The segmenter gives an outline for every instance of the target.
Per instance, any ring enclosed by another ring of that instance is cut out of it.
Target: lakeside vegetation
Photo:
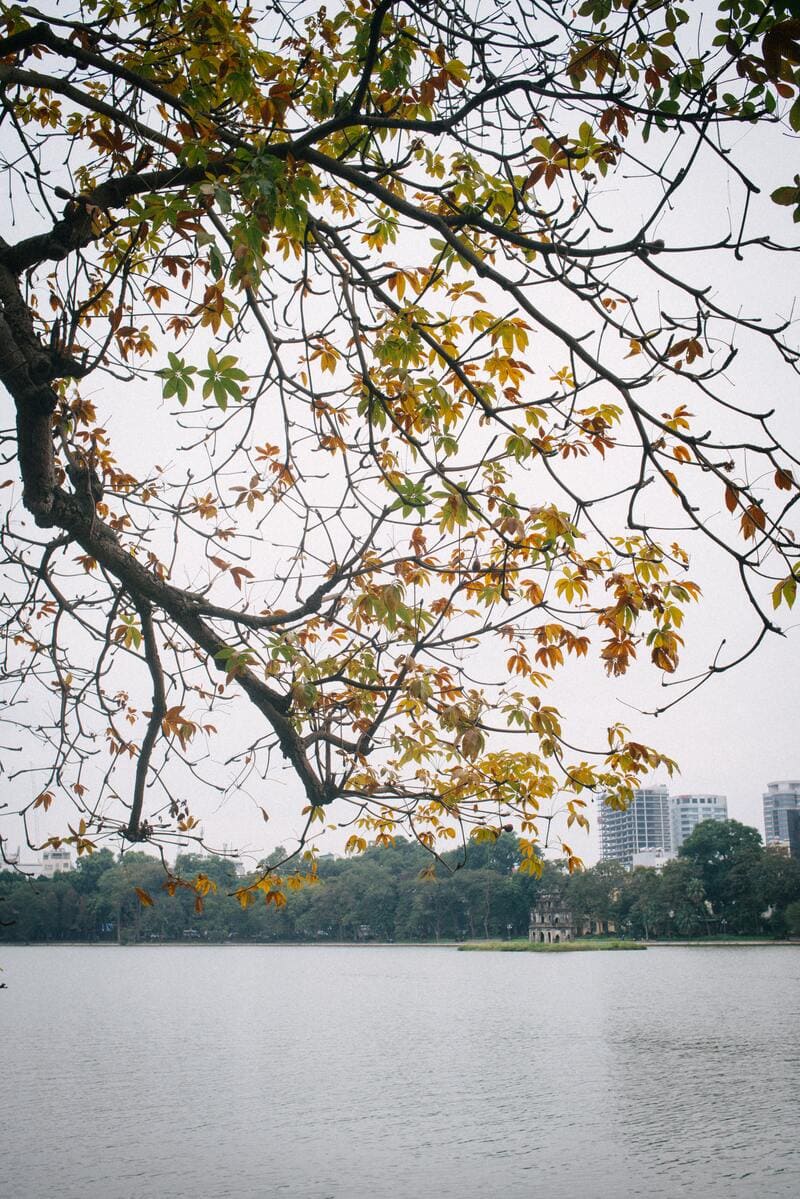
[[[579,951],[628,950],[642,950],[648,947],[639,941],[629,941],[613,939],[583,938],[578,940],[553,943],[537,943],[525,940],[467,942],[459,946],[460,951],[473,951],[528,952],[535,953],[558,953]]]
[[[289,892],[286,904],[264,903],[242,908],[233,895],[244,879],[230,859],[181,854],[174,866],[177,876],[195,882],[168,895],[169,882],[157,858],[133,851],[117,862],[108,849],[80,859],[75,869],[50,879],[33,879],[8,871],[0,873],[0,941],[8,943],[85,941],[348,942],[526,941],[530,912],[541,890],[557,887],[580,925],[600,925],[618,939],[702,939],[733,937],[800,935],[800,863],[763,844],[755,829],[730,821],[701,823],[663,872],[643,868],[628,873],[616,862],[606,862],[570,876],[555,864],[544,863],[541,879],[518,869],[523,858],[517,837],[506,833],[496,841],[472,846],[465,859],[455,850],[436,863],[422,847],[399,838],[392,847],[372,848],[358,858],[321,857],[318,885]],[[281,859],[278,849],[261,868]]]

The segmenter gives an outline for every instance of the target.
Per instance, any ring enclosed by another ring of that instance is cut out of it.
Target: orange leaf
[[[672,471],[665,469],[663,473],[665,477],[668,481],[674,493],[679,494],[679,488],[677,479],[675,475]]]

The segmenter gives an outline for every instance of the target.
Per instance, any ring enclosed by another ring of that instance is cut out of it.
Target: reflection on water
[[[654,949],[639,954],[475,955],[441,948],[136,947],[132,948],[6,948],[1,953],[8,989],[0,994],[3,1050],[0,1074],[1,1199],[197,1199],[269,1199],[389,1199],[501,1197],[505,1199],[675,1199],[794,1199],[800,1192],[797,1128],[800,1064],[796,1035],[800,948]]]

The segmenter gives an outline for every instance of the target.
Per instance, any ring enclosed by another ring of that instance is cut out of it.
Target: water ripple
[[[656,1199],[794,1199],[800,1192],[800,1154],[796,1146],[800,1059],[792,1029],[796,1028],[800,951],[770,947],[728,951],[677,948],[618,955],[465,955],[446,950],[235,947],[11,948],[4,951],[3,1052],[0,1073],[0,1199],[196,1199],[271,1199],[413,1199],[428,1191],[439,1198]]]

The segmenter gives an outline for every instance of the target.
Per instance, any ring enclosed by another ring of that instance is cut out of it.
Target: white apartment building
[[[35,877],[51,878],[58,874],[71,871],[74,865],[71,852],[68,847],[62,847],[58,849],[50,848],[44,850],[39,861],[27,861],[21,860],[19,850],[10,857],[10,863],[23,873]]]
[[[43,851],[41,859],[39,874],[44,877],[51,878],[60,873],[71,871],[74,868],[70,848],[63,847],[58,849],[51,848]]]
[[[672,821],[672,849],[676,852],[699,823],[707,820],[724,821],[728,820],[727,801],[726,796],[717,794],[683,794],[671,797]]]

